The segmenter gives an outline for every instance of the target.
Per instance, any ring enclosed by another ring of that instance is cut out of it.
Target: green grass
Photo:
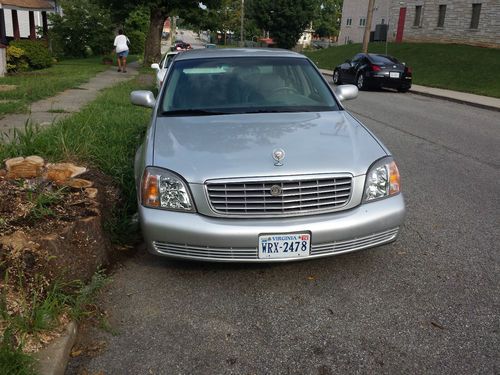
[[[500,49],[491,49],[464,45],[419,43],[388,43],[388,54],[396,57],[405,63],[413,69],[413,84],[447,89],[495,97],[500,97]],[[331,70],[337,65],[352,57],[362,49],[361,44],[352,44],[343,46],[333,47],[321,50],[304,52],[321,68]],[[369,43],[369,52],[378,53],[385,53],[385,43]]]
[[[15,156],[38,155],[52,162],[73,160],[98,169],[112,177],[122,191],[124,199],[124,206],[117,207],[114,217],[108,224],[111,233],[115,235],[115,239],[124,238],[129,234],[130,217],[136,210],[134,177],[133,172],[133,159],[137,148],[141,141],[152,110],[131,105],[129,97],[130,92],[136,89],[145,89],[152,90],[152,86],[145,83],[140,77],[103,91],[98,98],[87,106],[81,111],[41,131],[27,124],[25,132],[16,134],[15,139],[10,139],[11,143],[0,143],[0,160]],[[147,69],[148,75],[152,73],[152,69]]]
[[[22,352],[24,334],[34,335],[55,328],[58,323],[58,319],[63,312],[67,312],[72,319],[78,321],[96,311],[95,302],[99,293],[109,280],[103,271],[96,271],[89,283],[85,284],[77,280],[70,283],[60,283],[56,282],[44,292],[39,291],[44,288],[40,281],[40,290],[33,289],[27,292],[21,275],[19,282],[19,291],[28,295],[21,295],[19,302],[21,306],[20,313],[11,316],[7,311],[6,296],[3,292],[0,296],[0,315],[1,325],[6,328],[0,342],[0,374],[25,375],[35,374],[33,367],[35,362],[32,357]]]
[[[4,341],[0,343],[0,374],[19,375],[35,375],[36,373],[34,369],[34,359],[30,355],[23,353],[21,349],[19,348],[8,345]]]
[[[101,64],[101,57],[94,57],[85,59],[63,60],[51,67],[46,69],[20,73],[0,78],[0,85],[14,85],[15,89],[8,91],[4,91],[0,90],[0,115],[16,112],[25,112],[29,110],[29,104],[35,101],[52,96],[67,89],[76,87],[86,82],[98,73],[111,67]]]

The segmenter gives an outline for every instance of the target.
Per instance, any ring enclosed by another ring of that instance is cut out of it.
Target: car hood
[[[243,177],[276,176],[325,173],[351,173],[355,176],[365,174],[369,166],[376,160],[386,155],[385,151],[373,136],[350,115],[344,111],[325,112],[248,114],[186,117],[157,117],[155,127],[153,162],[155,166],[166,168],[179,174],[191,183],[203,183],[209,179]],[[276,166],[272,154],[274,149],[284,149],[285,157],[281,166]]]

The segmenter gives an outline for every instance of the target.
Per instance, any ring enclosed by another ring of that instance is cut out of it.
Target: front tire
[[[356,85],[360,91],[365,89],[366,86],[363,73],[359,73],[356,79]]]
[[[341,84],[340,75],[338,70],[335,70],[333,74],[333,82],[335,85],[339,85]]]

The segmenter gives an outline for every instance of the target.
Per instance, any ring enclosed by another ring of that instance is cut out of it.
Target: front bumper
[[[310,259],[349,252],[381,245],[395,240],[405,216],[404,198],[400,195],[361,205],[353,209],[327,214],[290,218],[248,219],[218,218],[204,216],[199,214],[175,212],[139,207],[140,220],[144,237],[149,251],[153,254],[187,259],[229,262],[272,262]],[[259,234],[280,233],[311,232],[311,255],[307,257],[280,259],[258,259],[258,240]]]

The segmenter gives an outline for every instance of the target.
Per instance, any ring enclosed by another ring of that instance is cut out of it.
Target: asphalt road
[[[98,356],[81,355],[72,360],[67,375],[87,369],[91,374],[103,370],[105,374],[315,374],[372,373],[415,374],[498,374],[500,370],[499,312],[500,136],[499,113],[421,96],[388,92],[362,92],[358,99],[345,103],[391,150],[399,162],[408,214],[400,239],[393,244],[365,251],[313,261],[275,265],[228,265],[180,262],[154,257],[140,251],[116,271],[103,299],[115,336],[100,330],[88,330],[81,338],[90,342],[106,341],[106,349]]]

